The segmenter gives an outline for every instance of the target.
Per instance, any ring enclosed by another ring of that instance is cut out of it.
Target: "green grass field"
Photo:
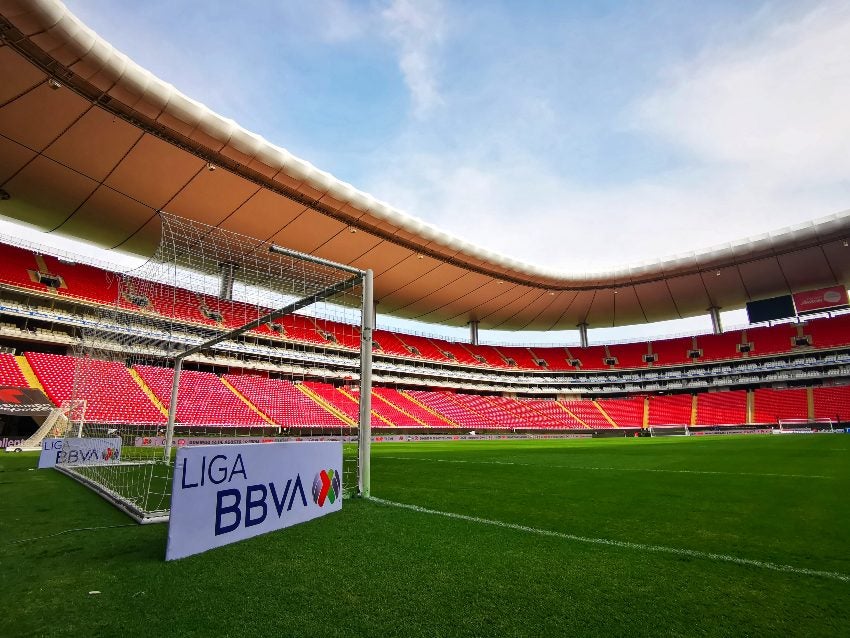
[[[52,470],[34,471],[35,455],[0,455],[0,567],[3,607],[0,636],[62,635],[333,636],[538,636],[585,635],[850,636],[850,435],[690,438],[392,444],[373,445],[372,480],[374,497],[421,508],[417,510],[371,501],[347,500],[341,513],[176,562],[164,563],[166,525],[138,526],[87,489]]]

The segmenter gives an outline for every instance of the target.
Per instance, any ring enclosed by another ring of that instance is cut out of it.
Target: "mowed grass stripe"
[[[835,477],[823,475],[814,475],[771,473],[759,473],[673,469],[649,468],[608,467],[551,465],[546,468],[580,471],[646,472],[707,475],[717,475],[747,477],[782,478],[825,479],[834,479]],[[381,455],[382,459],[463,464],[499,465],[531,467],[539,467],[539,464],[508,461],[478,460],[466,460],[425,457],[404,457]]]
[[[820,577],[850,583],[850,575],[834,572],[780,564],[722,554],[712,553],[689,549],[638,543],[612,539],[587,537],[534,527],[451,512],[440,511],[411,504],[395,502],[377,497],[370,497],[371,501],[382,505],[410,510],[420,513],[513,530],[521,532],[587,544],[607,546],[644,552],[663,553],[717,562],[729,563],[791,574]]]

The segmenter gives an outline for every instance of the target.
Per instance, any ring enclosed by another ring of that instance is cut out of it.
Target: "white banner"
[[[120,437],[108,438],[75,438],[46,438],[42,440],[41,449],[38,466],[39,469],[54,467],[57,464],[77,465],[112,464],[120,462],[122,441]]]
[[[290,443],[224,445],[212,447],[181,447],[177,453],[172,484],[171,509],[166,560],[178,559],[316,518],[340,510],[342,506],[342,444],[338,442],[300,442]]]

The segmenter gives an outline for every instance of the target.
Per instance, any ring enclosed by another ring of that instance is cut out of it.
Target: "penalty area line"
[[[696,550],[610,539],[588,537],[473,516],[431,509],[420,506],[392,501],[371,496],[367,499],[378,504],[446,518],[502,528],[540,536],[554,538],[587,544],[634,550],[640,552],[660,553],[716,562],[720,562],[791,574],[825,578],[842,582],[850,582],[850,575],[836,572],[799,567],[740,557]]]

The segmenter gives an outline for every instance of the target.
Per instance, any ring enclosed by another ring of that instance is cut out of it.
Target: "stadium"
[[[850,408],[850,210],[745,238],[730,233],[722,246],[582,274],[510,258],[424,222],[334,177],[186,95],[121,53],[56,0],[3,0],[0,11],[0,215],[51,236],[69,237],[135,259],[130,266],[18,236],[0,236],[0,467],[0,525],[5,606],[0,635],[222,634],[227,635],[846,635],[850,630],[850,560],[847,553]],[[176,561],[164,561],[171,516],[177,517],[175,454],[245,443],[259,450],[341,441],[342,467],[313,485],[313,499],[343,506],[331,515]],[[710,331],[594,342],[595,331],[698,317],[709,320]],[[89,464],[68,460],[78,441],[117,440],[121,456]],[[394,319],[464,330],[466,338],[415,332]],[[63,442],[55,471],[35,470],[50,441]],[[524,334],[575,332],[575,341],[525,341]],[[723,326],[722,311],[747,309],[747,326]],[[486,341],[490,330],[514,331],[511,344]]]

